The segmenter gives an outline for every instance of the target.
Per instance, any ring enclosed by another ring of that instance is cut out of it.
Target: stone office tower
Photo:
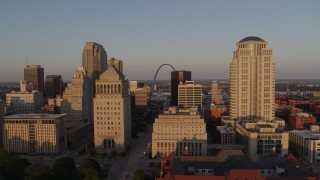
[[[237,48],[233,54],[233,59],[230,65],[230,115],[232,119],[255,119],[270,120],[274,119],[275,97],[275,65],[272,54],[272,49],[267,46],[267,42],[258,37],[249,36],[241,40],[237,43]]]
[[[106,70],[107,66],[107,55],[105,50],[103,46],[97,43],[93,42],[86,42],[83,49],[82,58],[82,67],[84,67],[88,74],[89,78],[97,80],[99,78],[100,74]]]
[[[131,141],[131,108],[130,95],[128,90],[129,86],[129,82],[125,80],[125,76],[120,72],[116,70],[114,66],[110,66],[105,72],[100,75],[100,79],[96,81],[96,92],[94,100],[94,141],[95,147],[98,152],[109,152],[113,150],[120,152],[126,149],[130,145]]]
[[[43,94],[44,90],[44,68],[43,68],[39,65],[27,65],[24,69],[24,81],[30,81],[33,85],[33,90],[42,92]]]
[[[67,114],[67,124],[74,123],[76,124],[86,122],[86,120],[89,124],[93,124],[92,104],[93,98],[93,92],[92,92],[90,87],[91,83],[91,79],[88,77],[86,72],[84,68],[82,67],[78,67],[75,73],[72,78],[72,82],[68,84],[63,94],[63,100],[61,106],[61,111],[63,114]]]

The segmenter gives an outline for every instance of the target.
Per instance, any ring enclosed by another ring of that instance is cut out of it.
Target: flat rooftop
[[[54,119],[62,117],[66,115],[67,114],[55,114],[43,113],[39,114],[41,113],[37,114],[16,114],[3,117],[5,119],[45,119],[43,118],[48,119]]]
[[[291,131],[291,133],[293,133],[297,135],[301,136],[306,139],[320,140],[320,132],[316,132],[304,131]]]
[[[271,125],[267,124],[258,124],[256,125],[260,128],[273,128]]]
[[[216,127],[220,133],[235,133],[233,129],[229,127],[222,126],[218,126]]]

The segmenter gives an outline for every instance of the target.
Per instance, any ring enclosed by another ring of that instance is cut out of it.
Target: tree
[[[41,164],[35,164],[28,166],[25,170],[25,180],[42,180],[44,179],[49,180],[53,180],[54,177],[52,172],[50,168],[48,166]]]
[[[4,149],[1,148],[0,151],[0,179],[23,179],[24,177],[24,171],[29,165],[29,164],[28,160],[21,158],[15,153],[9,152]]]
[[[134,176],[133,175],[132,180],[144,180],[145,178],[144,171],[140,169],[138,169],[137,171],[136,169]]]
[[[99,163],[95,160],[90,158],[91,159],[87,159],[81,163],[79,168],[79,172],[81,175],[82,179],[87,180],[99,180],[100,178],[100,173],[101,171]]]
[[[55,179],[64,180],[74,179],[78,179],[78,176],[76,167],[75,163],[73,159],[69,157],[63,157],[55,160],[52,170],[54,175]]]

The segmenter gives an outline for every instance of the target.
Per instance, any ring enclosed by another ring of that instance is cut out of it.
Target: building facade
[[[212,81],[211,84],[211,93],[212,91],[211,98],[211,102],[213,102],[215,104],[221,104],[222,102],[222,96],[219,88],[219,84],[218,81]]]
[[[84,67],[87,72],[88,77],[91,79],[98,79],[101,73],[105,71],[107,68],[107,54],[103,46],[97,43],[93,42],[86,42],[83,49],[82,56],[82,67]]]
[[[35,91],[39,91],[43,93],[44,91],[44,68],[43,68],[39,65],[27,65],[24,69],[24,81],[30,81],[33,85],[33,90]]]
[[[42,93],[38,91],[26,92],[16,92],[12,91],[14,92],[8,93],[6,95],[6,103],[7,105],[12,107],[15,109],[16,113],[22,114],[31,113],[37,113],[41,112],[41,108],[43,103],[43,97]]]
[[[207,156],[207,138],[206,127],[204,119],[199,115],[196,108],[192,108],[186,111],[178,110],[174,107],[170,107],[169,109],[164,111],[164,113],[159,115],[159,117],[155,119],[153,126],[152,139],[152,157],[161,154],[167,156],[173,152],[178,156],[182,156],[185,149],[187,148],[191,156]]]
[[[125,80],[125,76],[117,70],[112,66],[100,75],[100,80],[96,80],[96,94],[94,100],[94,140],[95,148],[100,152],[109,152],[114,150],[120,152],[125,150],[131,143],[131,110],[130,95],[128,90],[129,86],[129,82]]]
[[[185,108],[198,107],[200,110],[202,107],[202,85],[198,84],[194,84],[194,81],[185,81],[185,84],[179,84],[178,87],[178,104],[179,108]]]
[[[93,110],[92,112],[93,104],[93,95],[92,88],[90,88],[91,82],[91,81],[83,67],[78,67],[75,73],[72,78],[72,83],[68,84],[63,94],[63,100],[61,103],[61,111],[62,113],[67,115],[67,122],[70,123],[88,122],[93,125]]]
[[[236,142],[236,134],[232,127],[221,126],[217,126],[216,128],[218,137],[220,142],[220,144],[235,144]]]
[[[147,108],[150,100],[150,87],[148,86],[144,86],[143,88],[139,88],[135,90],[135,107],[140,108]]]
[[[45,81],[45,90],[44,95],[45,93],[45,97],[50,98],[54,98],[58,95],[62,95],[62,94],[64,90],[65,89],[63,80],[62,79],[61,75],[47,75]]]
[[[108,62],[107,64],[107,68],[110,68],[112,66],[118,71],[123,74],[123,65],[122,60],[116,60],[115,58],[111,58]]]
[[[183,84],[187,81],[191,81],[191,71],[180,70],[178,71],[172,71],[171,74],[171,106],[178,106],[178,86],[180,83],[184,83]]]
[[[61,114],[15,114],[17,115],[5,116],[3,119],[3,142],[4,148],[10,152],[14,152],[23,154],[42,155],[57,155],[61,153],[66,147],[66,139],[65,134],[64,119],[65,115]]]
[[[92,80],[88,77],[86,72],[83,67],[78,67],[75,73],[72,78],[72,83],[68,84],[65,90],[63,95],[63,99],[61,103],[61,112],[66,115],[67,139],[69,146],[73,146],[88,136],[89,132],[89,125],[93,125],[93,95],[92,88],[89,86],[92,84]]]
[[[32,92],[33,90],[33,83],[30,81],[28,81],[20,80],[20,92],[27,92],[25,91]]]
[[[237,44],[237,48],[234,52],[232,61],[230,65],[230,115],[232,119],[250,119],[258,117],[259,119],[268,120],[272,120],[274,117],[275,103],[275,65],[272,54],[272,49],[268,48],[267,42],[260,38],[251,36],[240,40]]]
[[[319,126],[315,125],[311,125],[313,126],[310,126],[310,130],[294,130],[289,132],[289,147],[292,152],[297,156],[295,157],[301,158],[305,161],[309,163],[320,163],[320,130]]]
[[[134,93],[137,88],[138,90],[138,81],[129,81],[129,91],[132,93]]]
[[[237,135],[239,140],[244,146],[244,150],[251,156],[271,156],[273,148],[275,148],[277,154],[281,156],[287,155],[289,146],[288,147],[289,137],[289,133],[283,129],[285,125],[285,121],[280,119],[268,121],[262,120],[244,120],[236,123],[236,127]]]
[[[290,114],[289,117],[289,124],[290,128],[297,129],[303,129],[311,125],[315,125],[317,122],[317,118],[312,115],[313,114],[305,113],[297,113],[293,114]]]

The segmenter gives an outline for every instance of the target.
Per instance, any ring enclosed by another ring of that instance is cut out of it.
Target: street
[[[147,166],[147,158],[144,154],[144,152],[147,148],[148,145],[151,141],[152,128],[150,125],[145,132],[141,133],[138,134],[138,138],[136,139],[134,143],[132,143],[131,148],[124,158],[123,157],[114,162],[109,172],[109,175],[107,179],[112,180],[116,180],[114,179],[121,180],[132,179],[133,176],[136,170],[139,169],[146,170]]]

